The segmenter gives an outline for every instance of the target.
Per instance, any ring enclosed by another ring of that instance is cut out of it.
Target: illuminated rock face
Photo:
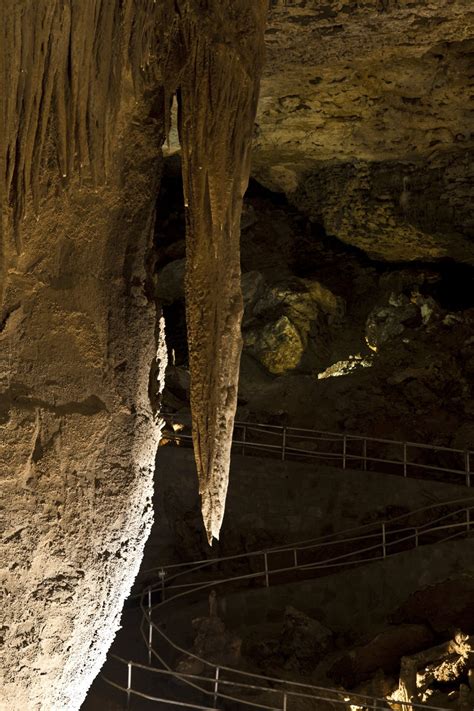
[[[191,381],[191,399],[194,444],[204,522],[209,542],[218,537],[223,518],[228,484],[233,425],[236,407],[242,338],[240,330],[243,308],[240,280],[240,221],[243,196],[247,187],[250,169],[250,152],[263,56],[263,41],[267,4],[266,0],[215,1],[208,4],[192,0],[191,4],[196,14],[183,22],[183,48],[187,59],[179,94],[181,110],[180,133],[182,147],[183,181],[186,210],[186,302]]]
[[[465,111],[471,100],[466,76],[472,74],[474,5],[468,0],[360,0],[344,4],[338,0],[296,0],[292,3],[272,2],[266,37],[267,56],[257,118],[258,129],[253,155],[253,173],[268,187],[286,192],[293,203],[334,236],[365,251],[373,258],[391,261],[450,257],[472,263],[474,256],[472,233],[474,214],[472,195],[473,117]]]
[[[3,605],[5,641],[3,703],[11,711],[78,709],[102,662],[118,627],[122,605],[136,576],[152,520],[152,479],[159,429],[149,398],[150,373],[157,357],[156,312],[145,296],[145,259],[150,237],[159,166],[156,133],[142,125],[124,131],[108,186],[95,190],[74,181],[68,197],[51,196],[42,204],[40,218],[23,222],[24,248],[20,256],[9,255],[11,265],[4,284],[6,315],[0,336],[0,459],[6,515],[4,537],[7,553],[4,572],[6,595]]]
[[[192,390],[198,469],[204,517],[209,538],[218,535],[224,509],[239,363],[241,306],[239,252],[241,205],[249,174],[249,150],[257,99],[267,0],[231,2],[126,0],[120,3],[11,0],[0,5],[4,41],[0,47],[0,117],[0,231],[0,468],[4,475],[7,506],[4,540],[9,554],[5,572],[6,603],[4,631],[6,643],[4,703],[11,710],[46,709],[52,711],[78,708],[114,637],[123,603],[136,576],[151,523],[152,476],[160,426],[152,407],[164,362],[161,327],[149,293],[146,273],[168,96],[179,89],[186,192],[189,205],[187,291],[193,383]],[[156,99],[151,113],[130,100],[129,67],[138,96],[146,79]]]

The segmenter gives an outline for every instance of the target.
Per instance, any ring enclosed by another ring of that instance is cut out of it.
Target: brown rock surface
[[[171,94],[179,88],[185,181],[189,209],[187,290],[191,356],[193,414],[196,420],[197,455],[204,517],[210,539],[218,534],[224,508],[239,362],[241,305],[239,259],[240,211],[249,172],[249,150],[257,99],[266,6],[265,0],[242,0],[237,4],[196,0],[110,3],[12,0],[1,4],[0,86],[2,129],[0,136],[1,283],[0,458],[8,505],[3,537],[10,557],[5,569],[6,616],[4,627],[7,649],[5,697],[8,709],[71,709],[79,706],[116,632],[122,604],[134,581],[151,521],[152,474],[160,426],[151,404],[160,388],[165,357],[147,269],[162,143]],[[150,109],[133,100],[128,65],[138,95],[149,82],[154,89]]]
[[[20,255],[12,254],[5,286],[5,319],[0,337],[1,377],[0,459],[5,505],[3,540],[7,553],[2,577],[5,593],[3,606],[5,643],[3,704],[13,711],[77,709],[99,668],[118,628],[123,601],[132,586],[152,520],[151,496],[155,453],[159,437],[159,423],[152,411],[148,393],[150,372],[158,350],[155,338],[156,309],[145,295],[145,257],[149,244],[158,174],[159,158],[155,129],[144,125],[143,118],[135,112],[136,127],[130,129],[130,115],[117,149],[114,176],[106,187],[95,189],[75,179],[68,197],[51,195],[41,204],[41,218],[24,221],[24,249]]]
[[[474,228],[472,159],[474,122],[468,78],[473,76],[474,9],[470,0],[360,0],[351,3],[338,0],[297,0],[291,3],[273,2],[266,33],[267,62],[262,84],[254,153],[254,173],[271,188],[281,190],[333,235],[368,252],[372,256],[387,260],[436,258],[448,255],[471,262],[474,258],[473,233]]]
[[[240,330],[243,308],[240,280],[240,219],[243,197],[249,179],[251,142],[263,55],[263,36],[267,5],[266,0],[242,0],[237,3],[219,1],[202,7],[197,17],[184,22],[183,47],[188,56],[179,96],[181,112],[180,126],[183,160],[183,175],[187,236],[185,289],[191,381],[191,405],[193,416],[193,435],[204,521],[209,541],[218,537],[224,513],[229,473],[233,425],[236,407],[240,358],[242,343]]]
[[[345,687],[349,688],[369,678],[380,668],[385,672],[392,672],[397,671],[401,657],[406,654],[410,654],[425,649],[433,643],[435,637],[426,625],[407,625],[388,628],[381,632],[366,644],[356,647],[341,657],[329,670],[328,676]]]

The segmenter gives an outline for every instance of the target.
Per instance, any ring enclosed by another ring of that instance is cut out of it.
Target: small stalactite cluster
[[[13,227],[17,226],[26,209],[27,199],[31,195],[34,211],[39,209],[41,175],[47,161],[55,160],[59,175],[66,185],[74,169],[86,173],[98,184],[106,179],[116,117],[122,94],[121,90],[125,70],[130,69],[138,92],[149,81],[158,81],[160,61],[156,29],[172,22],[174,13],[172,0],[121,0],[117,2],[105,0],[6,0],[1,5],[0,81],[2,130],[0,134],[0,195],[3,212],[10,207]]]
[[[186,283],[191,375],[191,396],[195,447],[204,520],[210,541],[218,536],[224,512],[241,347],[240,324],[242,309],[239,243],[242,199],[249,178],[249,156],[262,62],[267,0],[52,0],[6,0],[0,3],[0,212],[0,303],[9,253],[22,252],[20,223],[31,200],[33,211],[40,211],[43,169],[55,167],[65,188],[73,171],[86,172],[98,184],[106,179],[124,73],[130,69],[137,92],[160,84],[165,90],[163,112],[168,123],[171,94],[178,92],[184,180],[187,209],[187,270]]]

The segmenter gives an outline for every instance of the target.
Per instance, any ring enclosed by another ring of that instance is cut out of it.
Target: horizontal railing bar
[[[278,575],[297,572],[322,571],[374,562],[415,549],[420,545],[430,545],[429,541],[420,543],[420,537],[441,533],[440,543],[470,533],[469,513],[474,507],[466,505],[468,498],[452,502],[440,502],[386,521],[378,521],[318,538],[265,550],[188,563],[159,567],[148,570],[179,571],[147,587],[141,597],[142,620],[140,630],[145,642],[144,629],[145,622],[175,650],[199,661],[216,673],[215,679],[199,677],[200,683],[210,684],[211,690],[204,689],[190,680],[195,677],[174,672],[152,646],[148,650],[165,666],[173,677],[216,699],[227,700],[256,708],[275,709],[273,707],[226,695],[219,691],[218,685],[233,687],[239,686],[257,691],[280,693],[274,689],[225,680],[218,674],[223,671],[249,679],[256,679],[310,690],[319,689],[311,685],[303,685],[214,664],[175,644],[151,618],[151,613],[186,596],[230,583],[267,578],[270,574],[274,581]],[[320,431],[300,428],[235,422],[235,429],[244,428],[244,440],[233,439],[233,445],[251,451],[284,453],[286,457],[299,456],[347,463],[358,462],[393,465],[403,469],[406,477],[407,467],[464,476],[469,487],[469,455],[471,451],[427,444]],[[281,555],[293,552],[307,553],[323,551],[324,559],[273,569],[266,564],[264,570],[208,581],[175,584],[178,579],[203,571],[225,561],[243,559],[250,561],[261,555]],[[358,442],[403,446],[403,459],[384,458],[367,454],[365,445],[363,454],[348,452],[345,445],[342,452],[320,451],[321,442],[346,443]],[[412,461],[406,456],[407,448],[464,455],[463,468],[457,469]],[[285,690],[285,694],[343,704],[350,700],[363,697],[343,690],[320,687],[325,696],[306,694],[292,690]],[[423,524],[394,528],[396,524],[427,511],[455,504],[461,502],[464,506]],[[250,441],[248,434],[270,436],[283,435],[281,445]],[[164,436],[178,442],[192,442],[192,435],[173,432]],[[171,594],[152,607],[150,594],[164,590]],[[296,446],[289,446],[290,439],[316,443],[315,450]],[[438,710],[439,707],[420,705],[410,702],[396,702],[401,706],[411,709],[421,708]],[[330,556],[332,545],[350,546],[352,549]],[[387,700],[367,695],[364,704],[373,706],[378,700],[387,706]],[[467,519],[439,525],[450,518],[462,515]],[[110,682],[113,686],[129,693],[141,693]],[[345,700],[327,698],[327,694],[344,695]],[[149,614],[144,606],[144,594],[149,596]],[[163,698],[164,703],[189,706],[183,702],[172,702]],[[398,550],[405,543],[412,544],[403,551]],[[341,538],[349,533],[359,534],[351,537]],[[372,539],[378,539],[375,544],[367,545]],[[144,698],[161,701],[143,694]]]
[[[407,466],[414,467],[431,471],[458,474],[463,478],[467,475],[465,468],[454,469],[433,464],[425,464],[409,460],[384,458],[371,455],[357,454],[346,452],[345,457],[346,460],[369,462],[380,464],[391,464],[402,467]],[[285,446],[285,455],[303,455],[315,459],[331,459],[340,460],[343,456],[341,452],[331,452],[316,450],[310,450],[288,446]],[[248,450],[273,451],[280,453],[282,449],[281,445],[277,445],[254,442],[247,440],[233,440],[232,445],[236,447],[244,447]],[[193,437],[174,433],[168,436],[168,439],[177,442],[184,440],[191,441]],[[464,450],[447,450],[454,452],[464,453]],[[391,443],[406,444],[402,442],[390,441]],[[427,446],[424,448],[431,448]]]
[[[151,621],[151,623],[163,639],[169,643],[172,648],[181,653],[204,664],[214,670],[219,666],[220,672],[225,671],[249,678],[263,679],[272,683],[276,683],[286,686],[294,686],[307,689],[333,693],[339,696],[345,696],[358,703],[378,702],[387,703],[386,699],[382,697],[371,696],[358,693],[349,692],[345,690],[306,684],[289,680],[275,678],[221,665],[217,665],[181,647],[173,642],[166,633],[156,627],[155,623]],[[283,690],[289,696],[308,698],[317,698],[316,696],[286,688]],[[439,707],[432,707],[428,705],[420,705],[410,702],[413,708],[423,708],[434,709],[438,711]],[[175,676],[179,678],[185,676],[176,671]],[[245,687],[246,682],[240,682],[241,686]],[[144,611],[145,617],[149,619],[145,609]],[[334,698],[329,701],[336,701]]]
[[[196,569],[228,561],[271,554],[291,551],[295,549],[302,550],[313,547],[310,544],[319,545],[345,534],[353,532],[368,530],[375,528],[379,529],[384,523],[386,527],[406,518],[410,518],[439,507],[444,507],[459,504],[466,504],[474,500],[474,496],[469,498],[457,499],[444,502],[438,502],[393,518],[349,528],[321,537],[276,547],[216,558],[205,559],[194,562],[188,562],[158,566],[142,571],[146,573],[156,571],[165,571],[189,566],[189,570],[184,572],[191,572]],[[463,507],[423,524],[409,527],[405,530],[412,528],[421,528],[462,512],[474,510],[474,506],[463,506]],[[334,540],[335,544],[345,542],[351,539]],[[354,540],[364,536],[355,536]],[[400,531],[405,529],[396,529]]]
[[[180,672],[169,669],[164,669],[136,662],[131,662],[116,654],[109,655],[114,659],[125,665],[131,664],[132,667],[150,672],[156,674],[168,676],[175,678],[196,680],[204,683],[208,683],[212,687],[215,682],[215,678]],[[326,687],[320,687],[316,685],[308,685],[288,680],[279,680],[269,677],[254,675],[258,678],[272,682],[283,682],[287,685],[294,685],[325,692],[335,694],[346,697],[343,701],[347,704],[347,697],[361,702],[374,701],[387,701],[381,697],[374,697]],[[232,681],[219,676],[219,685],[237,686],[249,689],[281,694],[285,693],[289,695],[301,698],[320,698],[313,695],[289,689],[279,689],[249,684],[240,680],[236,681]],[[232,673],[243,673],[249,676],[255,676],[245,672],[232,669]],[[438,711],[439,707],[433,707],[424,705],[419,708],[435,709]],[[122,687],[110,681],[112,685],[117,687],[126,691],[126,687]],[[337,701],[337,699],[329,698],[321,700]],[[227,670],[223,667],[219,666],[219,670]],[[217,665],[210,663],[215,670]]]
[[[167,704],[171,704],[200,711],[216,711],[215,707],[204,706],[166,699],[162,697],[155,697],[140,691],[125,687],[118,684],[102,674],[102,678],[105,682],[119,690],[150,701],[158,701]]]
[[[365,440],[369,442],[374,442],[388,444],[398,444],[425,449],[430,449],[436,451],[444,451],[462,454],[469,452],[474,454],[474,450],[447,447],[443,445],[431,445],[425,443],[391,439],[371,437],[366,435],[346,434],[338,432],[316,430],[308,428],[299,428],[257,423],[251,423],[239,421],[235,421],[234,427],[245,428],[249,431],[258,431],[264,433],[269,430],[276,430],[281,431],[286,430],[287,436],[293,436],[293,433],[303,432],[307,432],[320,435],[329,435],[338,439],[344,438],[354,440]],[[161,413],[161,417],[166,417],[174,419],[179,424],[183,424],[186,426],[191,426],[191,424],[183,423],[175,416],[171,414]],[[274,432],[268,432],[270,435]],[[183,436],[188,437],[188,435]]]
[[[347,560],[352,556],[379,550],[382,544],[381,542],[373,546],[369,546],[321,561],[311,562],[283,568],[271,569],[267,572],[274,576],[299,570],[321,570],[348,565],[354,565],[383,559],[387,557],[391,557],[405,551],[386,552],[386,556],[376,556],[355,561]],[[227,583],[266,577],[267,571],[263,570],[222,579],[218,578],[200,583],[185,583],[178,585],[167,585],[165,590],[187,590],[191,592],[210,587]],[[438,527],[424,531],[418,534],[418,538],[424,534],[445,530],[451,530],[455,528],[466,529],[466,522]],[[386,543],[386,548],[393,547],[407,541],[416,540],[416,533],[398,540]],[[146,590],[152,592],[158,592],[163,588],[160,582],[153,586],[149,586]],[[188,593],[178,593],[165,601],[170,602],[180,596]],[[156,609],[162,605],[161,601],[151,609]],[[432,543],[427,543],[423,545],[432,545]],[[420,546],[413,546],[412,550]]]

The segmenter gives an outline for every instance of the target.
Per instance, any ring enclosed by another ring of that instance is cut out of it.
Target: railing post
[[[298,566],[297,550],[296,547],[293,551],[294,557],[294,567],[297,568]]]
[[[466,482],[466,486],[469,487],[471,486],[470,477],[471,472],[470,471],[470,452],[466,450],[465,455],[465,462]]]
[[[287,432],[286,427],[283,428],[282,439],[282,454],[281,456],[283,462],[285,460],[286,444],[286,440]]]
[[[419,545],[418,530],[418,529],[416,526],[415,531],[415,547],[416,549]]]
[[[364,438],[363,443],[363,470],[366,471],[367,471],[367,440],[368,439]]]
[[[246,433],[247,429],[245,423],[243,427],[242,440],[243,441],[242,448],[242,452],[241,450],[242,456],[245,456],[245,449],[246,437]]]
[[[215,674],[214,689],[214,700],[213,704],[214,708],[217,708],[217,702],[219,691],[218,692],[219,684],[219,673],[220,669],[219,666],[216,666]]]
[[[466,529],[469,534],[470,531],[471,522],[470,517],[470,508],[467,508],[466,511]]]
[[[148,662],[150,666],[152,662],[152,649],[153,629],[151,617],[152,613],[152,597],[151,588],[148,591],[148,622],[149,626],[148,633]]]
[[[385,523],[386,522],[382,523],[382,541],[383,557],[386,558],[386,528]]]
[[[347,437],[344,433],[343,438],[343,444],[342,463],[342,468],[346,470],[346,464],[347,444]]]
[[[283,704],[282,711],[287,711],[287,694],[288,693],[284,692],[283,697]]]
[[[405,441],[403,444],[403,476],[407,478],[407,445]]]
[[[127,709],[131,708],[130,707],[131,696],[132,680],[132,663],[133,662],[129,661],[127,667],[128,665],[127,680],[127,691],[126,689],[127,697]]]
[[[269,579],[268,560],[268,556],[266,552],[264,554],[265,575],[265,584],[268,589],[269,586]]]
[[[159,571],[159,575],[161,582],[161,590],[162,602],[165,601],[165,578],[166,574],[163,568]]]

